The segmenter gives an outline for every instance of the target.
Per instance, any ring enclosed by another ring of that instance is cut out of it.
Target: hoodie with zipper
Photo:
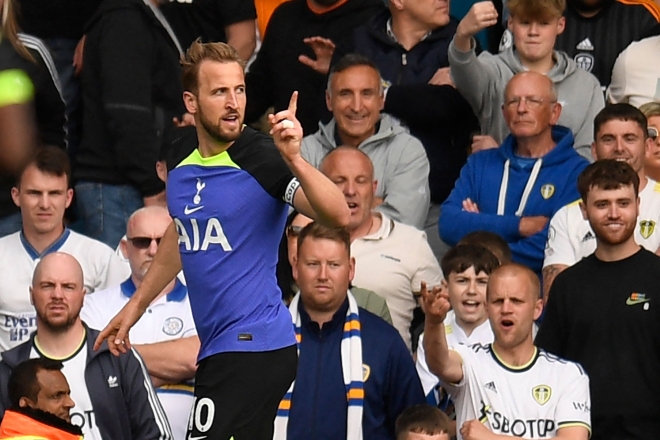
[[[386,114],[381,114],[375,133],[357,147],[370,158],[374,167],[374,179],[378,181],[375,197],[382,198],[384,202],[375,209],[399,222],[423,229],[429,207],[430,195],[428,180],[429,170],[429,162],[424,148],[418,139],[410,135],[404,127],[394,118]],[[342,144],[337,133],[336,122],[334,118],[327,124],[319,124],[319,129],[315,134],[304,137],[300,153],[309,163],[318,168],[323,158],[331,151]]]
[[[517,142],[510,134],[498,149],[487,150],[471,155],[463,168],[453,191],[442,206],[439,225],[443,240],[453,247],[467,233],[482,230],[498,233],[510,244],[514,262],[524,264],[539,274],[542,267],[548,227],[530,237],[523,237],[518,230],[521,217],[544,216],[550,219],[562,207],[578,198],[577,177],[589,163],[573,149],[573,136],[568,128],[555,125],[552,129],[552,136],[557,145],[545,155],[537,159],[525,158],[516,155]],[[468,198],[477,204],[480,213],[474,213],[463,210],[462,202]]]
[[[465,97],[479,117],[482,133],[493,137],[500,144],[510,132],[501,109],[503,104],[506,85],[515,74],[526,71],[515,49],[509,48],[497,55],[484,52],[477,56],[474,50],[460,52],[452,39],[449,49],[449,58],[452,78],[459,92]],[[554,82],[558,95],[558,102],[562,104],[562,111],[558,123],[571,129],[575,139],[575,148],[578,153],[591,161],[590,147],[593,137],[593,119],[604,106],[604,98],[598,81],[595,76],[578,67],[576,63],[563,52],[554,50],[555,66],[546,74]]]

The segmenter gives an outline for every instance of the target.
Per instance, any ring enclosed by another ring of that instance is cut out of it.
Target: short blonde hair
[[[237,51],[231,46],[225,43],[201,43],[199,38],[191,44],[184,57],[181,60],[183,89],[196,95],[199,88],[198,77],[199,79],[199,67],[203,61],[209,60],[224,63],[238,63],[244,71],[245,63],[240,57]]]
[[[660,116],[660,102],[649,102],[639,107],[639,110],[645,115],[647,119],[651,117]]]
[[[566,0],[510,0],[507,4],[511,16],[514,16],[520,19],[538,20],[553,19],[560,18],[563,14],[566,8]]]

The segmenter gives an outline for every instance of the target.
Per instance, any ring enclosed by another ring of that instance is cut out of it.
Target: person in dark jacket
[[[449,16],[447,3],[389,1],[389,8],[355,31],[352,51],[367,56],[378,66],[386,88],[384,111],[396,117],[409,127],[411,134],[419,139],[425,148],[430,164],[429,183],[431,198],[431,208],[424,228],[435,255],[439,260],[449,248],[441,242],[437,230],[437,219],[439,215],[439,206],[450,193],[462,167],[465,163],[473,134],[479,132],[478,121],[468,103],[453,86],[449,75],[448,46],[456,31],[457,22]],[[333,56],[333,61],[342,55],[340,47]]]
[[[276,112],[286,109],[293,91],[299,91],[297,117],[302,125],[305,136],[317,131],[319,122],[324,116],[327,123],[331,117],[325,106],[326,75],[331,54],[334,47],[350,43],[352,32],[383,8],[382,0],[292,0],[282,3],[274,12],[270,19],[262,45],[246,76],[247,95],[246,122],[251,123],[259,119],[269,107],[273,106]],[[325,73],[318,73],[319,67],[316,63],[323,58],[322,54],[326,55]]]
[[[73,423],[81,427],[86,438],[99,438],[117,440],[171,440],[172,436],[169,424],[151,384],[150,378],[142,360],[133,349],[120,356],[113,356],[105,343],[97,352],[93,351],[94,341],[98,335],[97,331],[89,329],[81,320],[79,315],[85,294],[82,270],[75,258],[68,254],[57,252],[44,257],[36,267],[30,292],[37,314],[37,330],[28,341],[8,351],[3,352],[0,364],[0,417],[4,417],[5,410],[11,406],[8,390],[8,381],[11,371],[27,359],[41,357],[60,360],[64,366],[62,370],[71,386],[71,397],[75,403],[70,416]]]
[[[151,0],[108,0],[103,2],[87,26],[82,83],[84,112],[82,140],[77,158],[77,168],[74,174],[79,211],[84,224],[83,233],[116,248],[125,231],[127,220],[131,213],[144,205],[165,204],[164,183],[156,176],[155,165],[163,139],[173,126],[173,118],[180,118],[184,112],[179,61],[181,48],[170,26]]]
[[[13,70],[20,70],[27,74],[33,85],[34,95],[34,118],[37,130],[37,140],[38,144],[52,145],[62,148],[67,146],[65,126],[65,105],[60,92],[59,79],[52,58],[43,42],[37,38],[19,32],[14,10],[13,0],[0,0],[0,9],[5,10],[0,26],[0,71]],[[10,196],[10,190],[14,183],[14,179],[9,174],[0,174],[0,237],[20,230],[21,224],[21,218],[18,209],[13,203]],[[13,129],[20,130],[19,126]]]
[[[297,337],[299,356],[297,376],[281,403],[275,423],[274,440],[340,439],[395,440],[395,420],[406,408],[426,401],[413,361],[402,339],[394,328],[375,315],[359,307],[349,288],[355,269],[355,261],[350,255],[350,234],[344,229],[331,229],[313,222],[303,228],[298,237],[298,252],[293,274],[301,291],[293,299],[289,307]]]

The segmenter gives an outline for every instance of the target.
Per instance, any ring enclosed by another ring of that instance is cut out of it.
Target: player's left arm
[[[178,339],[148,344],[134,344],[133,346],[138,352],[144,361],[150,376],[161,383],[175,384],[185,380],[193,379],[197,369],[197,357],[200,347],[200,342],[197,335]]]
[[[319,171],[303,159],[300,153],[303,134],[302,127],[296,118],[297,100],[298,92],[293,92],[288,109],[267,117],[271,126],[270,133],[286,164],[300,183],[301,191],[296,191],[293,198],[293,205],[299,212],[324,224],[331,227],[343,227],[348,224],[350,213],[343,194],[336,185]],[[289,121],[294,124],[290,127]]]

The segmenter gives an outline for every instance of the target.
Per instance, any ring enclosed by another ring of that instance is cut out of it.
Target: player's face
[[[83,303],[85,291],[80,279],[80,275],[74,266],[57,261],[52,261],[47,264],[42,264],[39,276],[34,282],[30,289],[31,297],[38,319],[45,327],[54,332],[64,332],[77,322]]]
[[[28,406],[50,413],[70,423],[70,411],[75,405],[70,396],[70,388],[64,375],[61,371],[55,370],[40,370],[36,373],[40,388],[36,402],[30,402]]]
[[[581,203],[582,212],[585,219],[589,221],[598,241],[610,245],[619,245],[632,239],[636,225],[639,212],[639,200],[636,196],[632,184],[612,190],[607,190],[592,186],[587,194],[586,203]]]
[[[29,166],[23,173],[18,187],[12,188],[12,197],[14,202],[21,210],[23,230],[39,234],[48,234],[55,231],[61,231],[63,227],[64,212],[71,202],[74,191],[68,188],[67,178],[65,175],[59,176],[44,173],[34,166]]]
[[[449,0],[402,0],[403,8],[406,14],[415,22],[424,26],[424,29],[431,30],[447,25],[449,22]]]
[[[648,139],[640,126],[635,121],[611,120],[601,125],[592,146],[592,154],[597,160],[608,159],[613,159],[626,162],[638,173],[643,169],[644,165],[645,156],[652,146],[652,141]]]
[[[350,211],[349,223],[347,229],[351,231],[363,226],[371,221],[371,214],[377,182],[373,178],[373,170],[367,158],[357,151],[346,150],[334,154],[326,159],[323,164],[323,170],[327,177],[337,185],[344,195]]]
[[[514,44],[522,60],[532,62],[543,60],[551,56],[557,36],[563,32],[565,25],[565,20],[563,17],[557,18],[531,19],[515,16],[511,16],[508,22],[508,26],[513,35]]]
[[[653,138],[651,138],[652,143],[646,154],[645,161],[645,170],[652,176],[660,176],[660,116],[653,116],[648,119],[648,127],[657,135]]]
[[[474,267],[470,267],[461,273],[450,272],[447,282],[447,286],[450,304],[455,312],[457,320],[461,321],[468,324],[477,324],[483,322],[487,319],[486,308],[486,292],[489,276],[485,272],[475,273]]]
[[[376,125],[379,119],[384,104],[379,73],[369,66],[354,66],[334,74],[331,81],[331,90],[326,93],[326,102],[336,121],[339,133],[344,142],[355,146],[374,134]]]
[[[542,77],[535,75],[525,75],[515,77],[511,80],[506,89],[503,110],[504,117],[511,132],[518,139],[533,138],[550,129],[557,121],[561,112],[561,106],[554,101],[549,84]]]
[[[354,274],[354,260],[349,257],[349,253],[344,244],[334,240],[307,237],[299,249],[296,264],[294,268],[294,276],[301,292],[301,298],[306,308],[319,312],[331,312],[337,310],[344,301],[349,284]]]
[[[147,212],[137,216],[128,224],[127,231],[127,240],[122,240],[121,246],[124,254],[129,261],[131,269],[132,275],[141,281],[152,263],[158,248],[158,243],[165,233],[171,222],[171,218],[164,212]]]
[[[212,61],[205,61],[200,64],[198,78],[199,90],[194,103],[189,102],[194,99],[188,95],[184,95],[188,111],[196,117],[196,124],[200,124],[214,141],[222,143],[228,143],[236,140],[241,134],[246,105],[246,98],[244,73],[242,67],[236,62],[223,63]]]
[[[292,221],[291,225],[287,228],[286,232],[287,240],[288,259],[290,264],[292,268],[294,268],[297,255],[297,238],[301,230],[307,225],[312,222],[312,219],[301,214],[298,214]]]
[[[506,274],[490,278],[487,303],[488,315],[495,338],[496,345],[503,349],[512,349],[528,342],[532,344],[532,336],[533,322],[540,316],[542,309],[542,301],[536,298],[531,289],[529,279],[523,275],[517,274]]]

